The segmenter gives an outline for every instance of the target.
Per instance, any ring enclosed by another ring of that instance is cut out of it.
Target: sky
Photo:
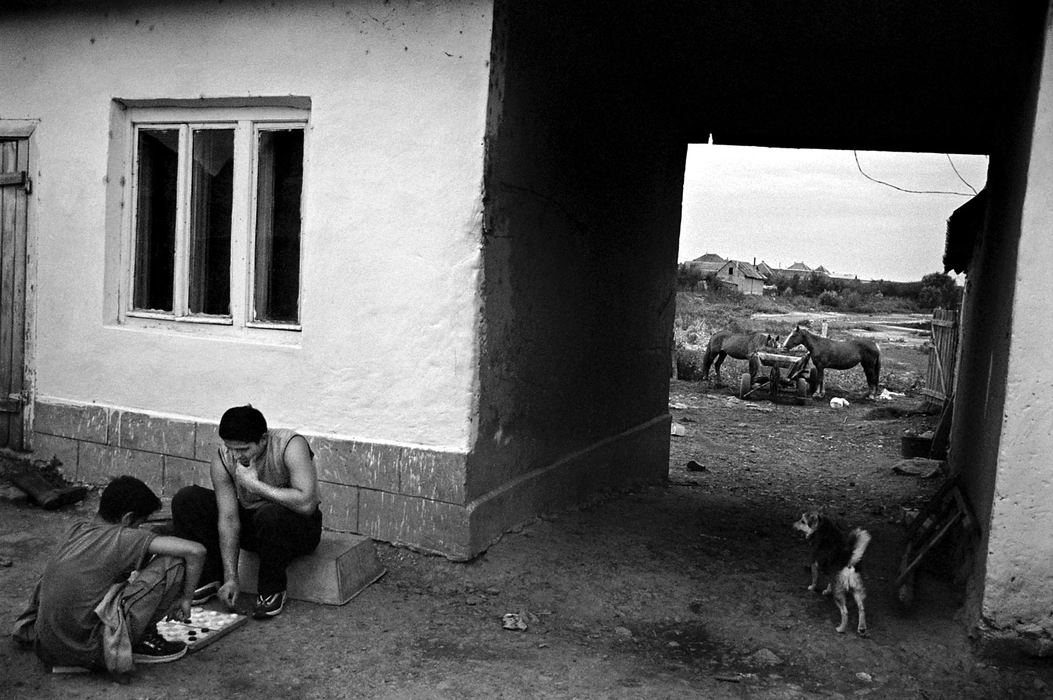
[[[987,156],[849,151],[739,147],[701,144],[688,146],[678,260],[682,262],[709,253],[752,263],[764,261],[773,267],[788,267],[795,261],[868,280],[917,281],[930,272],[941,272],[947,218],[985,184],[988,164]],[[908,193],[897,189],[962,193],[969,196]],[[889,184],[876,183],[866,176]]]

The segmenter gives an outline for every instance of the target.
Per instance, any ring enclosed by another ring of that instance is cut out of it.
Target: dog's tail
[[[851,531],[850,536],[853,542],[853,551],[848,566],[853,567],[857,565],[861,560],[871,539],[870,535],[867,531],[860,528],[857,528]]]

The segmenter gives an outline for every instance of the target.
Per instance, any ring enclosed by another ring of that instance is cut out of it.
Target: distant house
[[[751,295],[762,295],[765,282],[765,277],[751,264],[739,261],[728,260],[717,270],[717,278],[720,283],[734,286],[741,293]]]
[[[724,266],[727,261],[718,254],[707,253],[699,257],[684,263],[690,268],[698,271],[704,275],[718,271]]]
[[[766,280],[770,280],[777,272],[774,268],[770,267],[766,262],[762,260],[759,264],[755,266],[758,273],[762,275]]]

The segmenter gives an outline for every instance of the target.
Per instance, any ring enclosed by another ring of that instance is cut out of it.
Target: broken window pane
[[[189,312],[195,314],[230,315],[230,269],[234,150],[234,131],[230,129],[199,129],[193,131],[189,253]]]
[[[143,130],[138,131],[138,150],[135,257],[135,276],[133,298],[133,308],[172,312],[176,213],[176,191],[179,133],[176,129]]]
[[[301,214],[304,134],[302,129],[259,131],[258,147],[256,233],[255,256],[255,320],[282,323],[298,323]]]

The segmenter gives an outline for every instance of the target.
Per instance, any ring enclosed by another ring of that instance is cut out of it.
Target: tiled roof
[[[765,277],[751,264],[740,261],[729,260],[726,265],[737,267],[745,277],[764,281]]]

